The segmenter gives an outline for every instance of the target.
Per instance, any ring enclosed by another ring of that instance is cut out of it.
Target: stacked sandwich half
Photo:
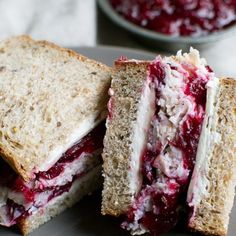
[[[2,158],[0,162],[0,224],[6,226],[18,225],[23,233],[27,234],[48,220],[76,202],[85,195],[98,188],[101,183],[101,160],[99,156],[102,151],[105,128],[103,121],[106,115],[107,90],[110,85],[110,77],[111,69],[101,64],[70,51],[44,41],[35,41],[28,37],[22,36],[9,39],[0,43],[0,154]]]
[[[189,54],[182,55],[179,51],[176,57],[158,57],[152,62],[129,60],[120,60],[115,63],[116,72],[113,77],[112,84],[110,89],[109,114],[107,121],[107,130],[105,135],[103,156],[104,162],[104,175],[105,179],[103,192],[102,213],[118,216],[123,214],[127,219],[122,223],[122,227],[128,230],[133,234],[142,234],[148,232],[154,235],[158,235],[174,227],[179,221],[183,213],[190,215],[188,225],[192,230],[211,235],[226,235],[229,221],[229,214],[232,207],[236,182],[236,80],[226,78],[222,79],[216,78],[204,60],[200,58],[198,51],[191,49]]]

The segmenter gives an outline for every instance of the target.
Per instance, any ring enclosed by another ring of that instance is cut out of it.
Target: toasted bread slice
[[[51,43],[44,41],[35,41],[27,36],[19,36],[0,42],[0,145],[0,154],[15,170],[15,171],[27,181],[33,177],[33,173],[40,171],[46,171],[59,159],[62,153],[79,140],[98,124],[105,116],[106,104],[108,99],[107,92],[110,85],[110,77],[111,69],[103,64],[93,61],[70,50],[61,48]]]
[[[103,190],[102,211],[103,214],[118,215],[125,213],[133,201],[134,197],[140,190],[142,180],[140,167],[141,161],[140,157],[147,140],[147,132],[154,109],[154,91],[146,79],[148,62],[141,62],[133,61],[116,62],[115,67],[116,69],[109,92],[111,96],[108,106],[109,114],[107,121],[107,129],[104,141],[104,149],[102,154],[104,162],[103,168],[105,177]]]
[[[192,214],[189,223],[189,228],[195,231],[208,235],[223,236],[227,235],[229,217],[233,203],[235,193],[236,177],[236,92],[236,80],[225,78],[219,81],[218,85],[213,85],[211,94],[208,93],[208,102],[206,110],[206,114],[199,143],[196,163],[192,178],[188,192],[188,201],[189,205],[192,209]]]
[[[23,235],[27,235],[33,231],[41,225],[45,223],[69,207],[73,206],[77,202],[84,196],[92,192],[102,185],[101,166],[98,166],[92,170],[86,175],[75,182],[69,192],[67,192],[60,196],[56,198],[51,202],[43,208],[21,221],[19,225],[18,225]]]

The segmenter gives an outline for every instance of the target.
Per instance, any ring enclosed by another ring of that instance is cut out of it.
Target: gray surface
[[[90,196],[81,201],[76,205],[72,208],[67,210],[46,224],[42,226],[37,230],[30,235],[33,236],[79,236],[77,235],[86,236],[93,236],[98,235],[111,236],[128,236],[129,234],[119,228],[119,220],[109,217],[102,217],[100,214],[100,194],[99,192],[93,196]],[[112,65],[114,60],[118,58],[122,55],[124,55],[130,58],[145,59],[152,59],[155,55],[139,51],[128,50],[120,48],[104,47],[99,47],[97,48],[78,48],[77,51],[87,56],[103,62],[109,65]],[[233,214],[232,212],[230,227],[228,236],[236,236],[236,225],[232,222],[236,222],[236,207],[234,207]],[[0,226],[0,236],[16,236],[21,234],[15,229],[8,229]],[[184,236],[197,235],[195,234],[181,232],[174,232],[165,235],[168,236]]]

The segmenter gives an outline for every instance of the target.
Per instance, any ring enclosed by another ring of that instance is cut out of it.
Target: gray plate
[[[67,210],[55,218],[32,233],[31,236],[79,236],[77,235],[86,236],[93,236],[97,235],[106,236],[124,236],[129,234],[119,228],[119,220],[109,217],[102,217],[100,214],[100,204],[101,202],[100,191],[95,194],[85,198],[72,208]],[[121,56],[126,56],[129,58],[144,59],[146,60],[153,59],[155,55],[141,51],[112,47],[103,47],[91,48],[84,47],[80,48],[75,48],[78,52],[107,64],[108,65],[112,65],[114,61]],[[8,229],[0,226],[0,236],[15,236],[20,235],[17,229]],[[236,206],[232,213],[230,227],[228,236],[235,236],[236,226],[233,222],[236,222]],[[166,236],[189,236],[194,234],[185,232],[175,231],[174,232],[166,234]]]

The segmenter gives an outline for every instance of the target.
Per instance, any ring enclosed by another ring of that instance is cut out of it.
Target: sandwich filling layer
[[[217,98],[219,90],[219,79],[216,78],[207,84],[208,88],[206,110],[205,118],[204,120],[201,135],[199,141],[195,167],[192,175],[190,184],[188,189],[187,200],[188,205],[191,210],[189,222],[190,224],[194,219],[196,208],[200,202],[209,192],[206,187],[209,185],[209,181],[207,178],[206,173],[208,172],[209,164],[209,159],[210,155],[213,151],[214,146],[221,141],[221,135],[216,131],[217,123],[216,115],[216,110]]]
[[[151,121],[151,125],[148,131],[148,141],[145,149],[141,157],[143,181],[141,190],[127,213],[127,220],[121,225],[125,228],[132,231],[132,233],[137,234],[148,232],[155,234],[160,234],[170,229],[176,225],[183,203],[182,199],[186,199],[186,194],[190,179],[195,163],[198,144],[205,112],[206,96],[206,85],[208,81],[213,79],[214,76],[209,67],[205,65],[205,61],[200,59],[198,51],[191,49],[189,54],[182,55],[179,52],[175,58],[157,58],[149,64],[147,80],[151,80],[155,89],[155,113]]]
[[[45,207],[50,202],[64,193],[70,191],[71,187],[83,177],[89,173],[97,166],[101,165],[101,158],[98,157],[101,153],[103,145],[102,140],[105,130],[104,123],[102,123],[64,153],[58,161],[47,171],[35,173],[34,179],[29,182],[26,182],[20,177],[4,162],[0,160],[0,224],[6,226],[11,226],[18,223],[21,220],[35,213],[39,209]]]

